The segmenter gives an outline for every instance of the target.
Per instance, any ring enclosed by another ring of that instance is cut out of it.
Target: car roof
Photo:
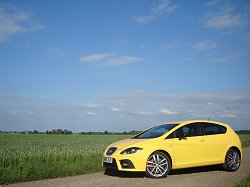
[[[222,125],[226,126],[227,124],[221,122],[206,120],[187,120],[185,121],[178,121],[167,123],[170,124],[177,124],[182,125],[180,124],[194,123],[200,122],[213,123]]]

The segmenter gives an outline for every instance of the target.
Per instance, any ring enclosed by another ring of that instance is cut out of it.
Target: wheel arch
[[[224,156],[223,160],[224,160],[229,149],[233,149],[237,151],[240,155],[241,160],[242,158],[242,151],[241,147],[239,147],[235,144],[231,144],[227,145],[224,151]]]
[[[232,146],[227,150],[231,149],[236,150],[239,154],[241,159],[242,157],[242,153],[240,149],[236,146]]]
[[[173,161],[171,155],[166,151],[161,149],[157,149],[159,150],[155,150],[152,154],[151,152],[151,156],[154,152],[158,151],[161,152],[165,154],[169,157],[171,163],[171,167],[172,167],[173,163]],[[172,169],[172,168],[171,168],[171,169]]]

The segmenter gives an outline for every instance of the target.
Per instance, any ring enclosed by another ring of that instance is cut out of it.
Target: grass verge
[[[96,163],[101,163],[101,154],[94,154],[86,156],[82,157],[76,156],[77,157],[63,158],[63,159],[59,157],[55,158],[49,158],[45,160],[36,157],[30,158],[26,161],[23,162],[18,165],[15,165],[7,167],[0,167],[0,178],[1,184],[7,184],[15,182],[20,182],[36,180],[51,178],[55,178],[67,176],[72,176],[82,174],[92,173],[102,171],[102,165]]]
[[[250,134],[243,134],[239,135],[240,138],[242,143],[242,147],[250,147]],[[240,183],[237,183],[235,187],[250,187],[250,172],[247,177],[239,182]]]
[[[243,147],[250,147],[250,134],[240,134],[239,136],[241,140],[242,146]]]
[[[249,173],[248,177],[240,181],[235,187],[250,187],[250,175]]]

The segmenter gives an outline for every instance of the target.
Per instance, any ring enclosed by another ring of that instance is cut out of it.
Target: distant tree
[[[46,134],[73,134],[72,131],[65,129],[64,130],[60,129],[54,129],[51,131],[46,131]]]
[[[34,134],[38,134],[39,132],[36,130],[33,131]]]
[[[238,134],[250,134],[250,130],[239,130],[235,132]]]
[[[108,131],[104,131],[104,134],[109,134],[109,132]]]
[[[131,130],[133,131],[131,131],[127,134],[132,134],[132,135],[140,133],[142,131]]]
[[[63,134],[63,130],[61,129],[57,129],[56,132],[57,130],[57,134]]]

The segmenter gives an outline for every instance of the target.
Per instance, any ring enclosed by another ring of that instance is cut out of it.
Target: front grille
[[[107,169],[118,169],[117,164],[115,159],[113,157],[113,162],[111,163],[107,163],[103,162],[103,166]]]
[[[111,155],[118,149],[115,147],[111,147],[111,149],[110,147],[106,153],[106,155]]]

